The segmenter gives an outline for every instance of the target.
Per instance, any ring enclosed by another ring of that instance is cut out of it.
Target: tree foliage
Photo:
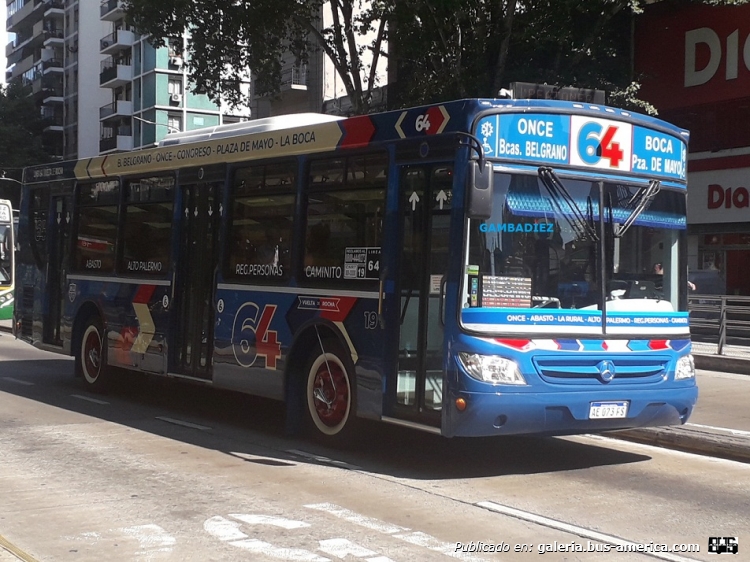
[[[381,54],[381,44],[385,35],[385,12],[388,8],[387,2],[352,0],[173,0],[127,0],[126,9],[130,19],[139,32],[152,35],[152,44],[162,46],[167,38],[180,36],[185,30],[189,30],[188,47],[190,54],[188,64],[197,90],[204,91],[214,100],[221,96],[233,103],[243,102],[240,87],[244,73],[252,69],[255,94],[266,95],[277,92],[282,78],[283,56],[292,54],[298,63],[307,63],[311,53],[321,49],[334,65],[357,112],[367,112],[375,82],[372,70]],[[321,24],[324,7],[331,9],[332,25],[325,27]],[[376,61],[369,66],[365,54],[369,51]]]
[[[45,150],[42,142],[43,132],[46,124],[32,98],[28,87],[23,87],[16,81],[0,89],[0,176],[5,172],[6,177],[20,179],[20,171],[23,167],[50,161],[51,157]]]
[[[306,62],[313,51],[322,50],[333,63],[357,113],[368,111],[375,81],[372,67],[363,62],[368,51],[375,57],[388,56],[389,71],[397,80],[389,86],[389,105],[397,107],[465,97],[495,97],[500,89],[515,81],[599,89],[609,92],[611,103],[655,114],[654,108],[638,99],[638,77],[632,72],[633,24],[648,2],[644,0],[159,0],[128,0],[128,13],[139,31],[153,35],[155,45],[164,44],[164,38],[178,36],[186,29],[191,29],[189,64],[198,88],[216,99],[220,94],[234,102],[240,102],[238,69],[252,69],[256,94],[272,94],[279,89],[284,52],[293,54],[299,62]],[[678,4],[740,5],[750,0],[662,0]],[[320,24],[323,8],[331,9],[334,23],[326,28]],[[382,45],[389,43],[388,54]]]

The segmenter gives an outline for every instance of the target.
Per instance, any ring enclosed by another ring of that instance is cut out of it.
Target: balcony
[[[62,115],[51,113],[46,113],[46,112],[41,115],[46,121],[45,125],[44,132],[63,132],[63,119]]]
[[[44,47],[49,47],[62,46],[64,43],[64,31],[57,29],[46,29],[45,34]]]
[[[133,68],[130,59],[122,60],[115,60],[110,57],[101,62],[100,83],[100,87],[114,88],[125,85],[133,80]]]
[[[65,4],[64,0],[43,0],[42,4],[44,5],[44,16],[49,17],[54,15],[58,15],[64,18],[65,8]]]
[[[307,70],[307,65],[296,65],[282,69],[281,78],[281,91],[294,90],[307,91],[307,81],[308,77]]]
[[[106,21],[116,21],[124,16],[125,13],[123,0],[106,0],[100,4],[100,19]]]
[[[114,118],[128,117],[133,115],[133,102],[125,100],[118,100],[110,104],[100,107],[100,120],[105,121]]]
[[[49,59],[42,61],[42,69],[44,74],[47,74],[51,72],[63,72],[63,64],[62,60],[58,59]]]
[[[25,5],[7,18],[6,23],[6,31],[16,33],[19,31],[20,24],[23,22],[33,14],[36,19],[41,19],[42,15],[42,2],[33,0],[29,0]]]
[[[42,93],[42,103],[45,105],[60,104],[64,103],[64,96],[63,89],[62,85],[57,85],[55,86],[50,86],[43,88]]]
[[[100,140],[100,153],[116,151],[128,151],[133,149],[133,139],[131,127],[123,126],[116,129],[109,127],[103,128],[102,132],[103,136]]]
[[[135,35],[132,31],[124,30],[118,30],[113,33],[105,37],[100,40],[100,52],[103,54],[112,54],[131,48],[135,41]]]

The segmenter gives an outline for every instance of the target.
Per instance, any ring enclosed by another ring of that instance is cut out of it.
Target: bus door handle
[[[440,282],[439,303],[439,317],[442,325],[445,325],[444,311],[445,297],[445,290],[447,279],[445,275],[443,275]]]
[[[385,294],[384,292],[385,282],[387,275],[387,268],[383,268],[380,275],[379,279],[378,302],[378,322],[382,330],[385,328],[385,322],[383,314],[383,306]]]

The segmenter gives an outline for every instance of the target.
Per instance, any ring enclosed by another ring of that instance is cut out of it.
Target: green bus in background
[[[0,320],[9,320],[13,318],[14,298],[14,250],[15,244],[14,219],[13,208],[10,201],[4,200],[0,200]]]

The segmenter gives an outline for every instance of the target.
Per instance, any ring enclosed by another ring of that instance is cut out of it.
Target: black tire
[[[304,396],[304,406],[307,432],[318,441],[329,444],[342,444],[349,440],[355,432],[356,408],[356,388],[351,361],[348,355],[339,344],[329,341],[323,343],[325,352],[319,349],[312,353],[306,364],[303,392]]]
[[[91,316],[84,324],[84,328],[80,339],[76,357],[76,365],[78,372],[82,378],[87,389],[96,392],[101,392],[107,389],[110,381],[110,373],[107,367],[106,346],[102,323],[98,316]]]

